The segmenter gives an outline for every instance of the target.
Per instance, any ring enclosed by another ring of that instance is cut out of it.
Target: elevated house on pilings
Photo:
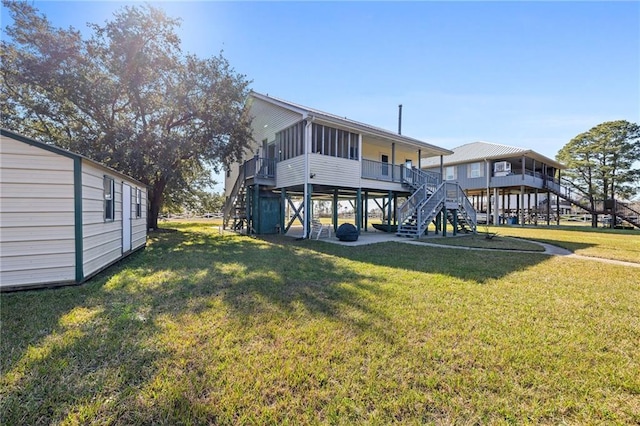
[[[479,213],[478,219],[487,223],[502,224],[530,223],[537,224],[539,220],[548,224],[552,219],[559,220],[560,210],[559,184],[563,165],[532,150],[487,142],[473,142],[453,149],[453,154],[445,156],[441,164],[429,158],[423,164],[424,170],[436,172],[442,169],[442,176],[445,181],[458,183]]]
[[[225,187],[224,227],[255,234],[286,233],[293,224],[301,223],[304,237],[310,237],[314,215],[313,204],[316,200],[331,201],[334,231],[338,228],[338,206],[341,201],[351,201],[355,212],[353,225],[361,232],[369,230],[368,210],[376,205],[382,209],[384,229],[408,236],[417,237],[424,234],[429,223],[437,220],[440,229],[446,234],[447,222],[452,223],[454,233],[462,229],[475,231],[475,212],[458,185],[441,181],[441,171],[433,173],[421,170],[424,158],[434,157],[439,161],[452,151],[405,136],[342,117],[306,107],[258,93],[252,92],[248,99],[251,117],[254,143],[242,162],[232,165],[227,172]]]
[[[441,172],[445,182],[457,182],[471,201],[478,214],[478,221],[497,224],[537,224],[541,222],[548,225],[554,220],[559,225],[560,215],[570,212],[572,205],[595,216],[604,214],[616,216],[619,221],[640,228],[640,213],[633,205],[615,199],[597,202],[592,207],[572,186],[562,175],[563,165],[532,150],[487,142],[473,142],[453,149],[453,154],[444,156],[441,162],[436,159],[426,159],[423,163],[424,171]]]

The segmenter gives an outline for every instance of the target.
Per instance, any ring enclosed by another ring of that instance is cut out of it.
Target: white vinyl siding
[[[308,182],[314,184],[328,185],[355,188],[360,187],[360,165],[359,161],[342,158],[328,156],[316,153],[309,156],[309,165],[310,175],[314,176]]]
[[[140,202],[139,212],[141,214],[132,216],[132,250],[134,250],[145,245],[146,244],[147,230],[147,192],[146,188],[135,187],[133,192],[139,194],[139,198],[136,197],[136,202]]]
[[[266,139],[269,144],[275,142],[275,133],[288,127],[302,120],[302,114],[294,112],[278,106],[268,103],[256,98],[251,98],[250,116],[254,118],[251,125],[253,136],[253,141],[249,148],[245,151],[245,155],[240,162],[240,164],[254,156],[261,146],[262,141]],[[229,195],[238,177],[239,164],[237,163],[232,165],[230,170],[227,174],[225,180],[225,194]],[[261,152],[260,156],[266,155]]]
[[[83,221],[83,260],[84,276],[90,275],[120,258],[122,254],[122,205],[121,201],[122,179],[115,176],[109,176],[115,180],[114,186],[115,190],[113,198],[115,212],[114,220],[105,222],[104,217],[104,182],[105,170],[83,160],[82,175]]]
[[[4,136],[0,136],[0,154],[1,160],[0,181],[0,202],[1,212],[0,231],[2,242],[2,249],[0,253],[0,286],[4,287],[73,281],[75,279],[74,196],[73,159],[50,152]]]
[[[300,156],[284,161],[278,162],[276,166],[276,187],[280,188],[305,184],[305,156]]]

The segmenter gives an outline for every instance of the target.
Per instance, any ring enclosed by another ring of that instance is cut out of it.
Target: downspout
[[[310,197],[309,190],[310,169],[309,160],[309,148],[311,137],[311,127],[313,118],[307,114],[305,114],[302,119],[306,122],[303,148],[304,146],[304,182],[303,195],[304,199],[303,201],[304,205],[303,224],[303,238],[308,238],[310,232],[309,225],[311,218],[309,217],[310,209],[309,201]]]
[[[394,177],[395,169],[395,142],[392,142],[392,152],[391,165],[392,163],[391,172],[391,178],[392,182],[395,181],[395,175]]]
[[[487,225],[489,225],[489,219],[491,215],[491,209],[492,205],[491,205],[490,182],[490,174],[491,172],[490,167],[490,163],[485,157],[484,162],[485,162],[486,182],[487,205],[486,217]]]

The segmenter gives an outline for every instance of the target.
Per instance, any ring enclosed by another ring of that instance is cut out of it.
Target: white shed
[[[105,268],[146,245],[147,231],[147,187],[142,183],[82,156],[49,144],[34,140],[0,128],[0,291],[82,283]]]

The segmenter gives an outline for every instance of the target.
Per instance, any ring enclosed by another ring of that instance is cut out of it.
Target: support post
[[[519,209],[520,217],[520,225],[524,227],[525,211],[524,204],[525,186],[521,184]]]
[[[313,184],[307,184],[306,186],[307,192],[305,198],[304,213],[305,229],[305,233],[304,238],[309,238],[310,236],[312,215],[312,209],[311,204],[312,200]]]
[[[388,191],[387,214],[387,223],[388,225],[387,232],[390,232],[390,226],[392,223],[392,212],[391,208],[392,198],[392,191]]]
[[[546,219],[547,225],[548,227],[550,224],[550,210],[551,198],[551,194],[549,190],[547,192],[546,215]]]
[[[494,186],[494,196],[493,198],[494,200],[492,208],[494,218],[493,223],[494,227],[499,225],[499,195],[498,188]]]
[[[458,223],[457,220],[458,220],[457,215],[457,209],[453,209],[452,211],[453,219],[453,236],[456,236],[457,234]]]
[[[446,207],[443,207],[441,211],[442,219],[441,224],[442,222],[442,236],[444,237],[446,236],[447,220],[447,212]]]
[[[396,225],[397,225],[397,212],[398,204],[397,200],[398,196],[397,193],[394,193],[393,198],[393,224]]]
[[[356,192],[356,203],[355,207],[356,211],[355,210],[356,227],[359,235],[361,230],[362,207],[362,192],[361,188],[358,188]]]
[[[338,224],[338,206],[339,204],[338,189],[334,189],[333,196],[333,207],[332,218],[334,230],[334,233],[337,232]]]
[[[536,187],[534,195],[534,206],[535,204],[534,211],[534,225],[537,226],[538,224],[538,190]]]
[[[395,175],[394,177],[395,171],[395,143],[396,142],[392,143],[392,150],[391,169],[391,180],[392,182],[395,181]]]
[[[365,190],[363,203],[364,203],[363,213],[364,231],[368,233],[368,191],[366,191]]]
[[[284,234],[285,228],[286,196],[286,188],[282,188],[281,190],[280,197],[281,206],[280,221],[280,228],[279,233]]]
[[[254,187],[253,200],[253,205],[252,210],[253,214],[253,218],[251,222],[251,230],[257,235],[260,228],[260,185],[256,183]]]

